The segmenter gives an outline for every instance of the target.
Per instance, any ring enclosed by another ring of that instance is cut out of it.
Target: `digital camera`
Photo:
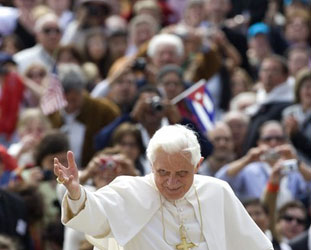
[[[155,96],[151,98],[150,104],[151,106],[153,111],[158,111],[156,112],[162,111],[164,107],[163,106],[162,101],[161,103],[161,98],[159,96]]]
[[[278,152],[277,153],[274,149],[270,149],[268,150],[263,154],[260,156],[260,158],[263,162],[264,161],[270,162],[278,160],[280,156]]]
[[[112,169],[116,167],[116,162],[111,158],[101,158],[101,169],[103,170],[108,169]]]
[[[144,71],[146,67],[147,63],[145,58],[141,57],[138,57],[134,62],[133,66],[132,64],[132,69],[136,71]]]
[[[282,163],[282,174],[286,175],[287,174],[293,171],[297,171],[298,167],[298,161],[295,159],[290,159],[288,160],[284,160]]]

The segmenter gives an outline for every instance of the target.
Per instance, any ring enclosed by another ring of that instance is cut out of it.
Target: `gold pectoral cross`
[[[179,232],[180,230],[181,243],[177,244],[176,247],[177,250],[189,250],[189,249],[194,247],[197,246],[193,243],[192,242],[188,243],[186,237],[184,230],[184,226],[182,225],[181,224]]]

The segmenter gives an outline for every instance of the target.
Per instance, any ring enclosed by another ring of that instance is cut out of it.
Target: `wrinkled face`
[[[42,28],[37,34],[37,37],[39,42],[47,51],[51,53],[58,47],[60,39],[61,39],[61,31],[59,25],[55,22],[52,21],[45,23]]]
[[[304,212],[299,208],[288,208],[283,217],[282,217],[278,223],[278,227],[282,235],[289,239],[289,240],[292,239],[304,231],[305,227],[306,219]]]
[[[311,80],[309,79],[307,80],[305,80],[301,87],[299,92],[300,96],[300,101],[304,108],[310,108],[311,106]]]
[[[157,156],[155,161],[152,166],[152,171],[153,169],[155,183],[160,193],[168,200],[173,201],[182,198],[190,188],[192,186],[194,175],[197,169],[196,167],[191,164],[190,158],[190,154],[183,154],[179,152],[173,154],[169,154],[160,149],[156,152]]]
[[[161,79],[161,80],[160,84],[163,88],[166,95],[168,99],[172,99],[182,92],[184,89],[183,84],[179,76],[176,74],[172,72],[167,74]]]
[[[269,220],[267,215],[264,210],[260,205],[256,204],[251,204],[246,207],[246,209],[247,211],[251,217],[255,222],[260,229],[264,232],[268,229],[269,224]]]
[[[278,62],[274,60],[269,59],[265,60],[264,60],[261,66],[259,73],[259,77],[261,82],[262,82],[263,86],[267,93],[268,93],[275,87],[282,83],[286,80],[286,76],[284,72],[282,70],[282,65]]]
[[[180,61],[181,59],[178,54],[175,46],[166,44],[161,44],[163,45],[158,46],[156,50],[155,55],[151,58],[152,62],[158,69],[168,64],[180,64]]]

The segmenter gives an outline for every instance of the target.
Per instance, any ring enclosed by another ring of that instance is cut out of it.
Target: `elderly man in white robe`
[[[63,166],[55,157],[54,162],[54,171],[57,176],[57,180],[67,188],[67,193],[64,197],[62,204],[62,221],[65,225],[85,233],[90,242],[94,245],[94,249],[157,250],[177,249],[186,250],[273,250],[272,244],[261,231],[250,217],[227,183],[212,177],[196,175],[197,170],[203,160],[200,153],[200,147],[196,135],[192,130],[180,125],[169,125],[159,129],[150,140],[147,150],[147,156],[151,163],[153,172],[147,176],[141,177],[120,176],[108,185],[94,192],[89,191],[79,184],[78,172],[73,153],[68,151],[68,167]]]

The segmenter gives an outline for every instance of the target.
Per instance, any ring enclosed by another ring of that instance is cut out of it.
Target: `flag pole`
[[[195,91],[195,90],[199,88],[206,83],[205,79],[202,79],[196,83],[189,88],[184,91],[172,99],[171,102],[173,104],[177,104],[179,102],[191,93]]]

